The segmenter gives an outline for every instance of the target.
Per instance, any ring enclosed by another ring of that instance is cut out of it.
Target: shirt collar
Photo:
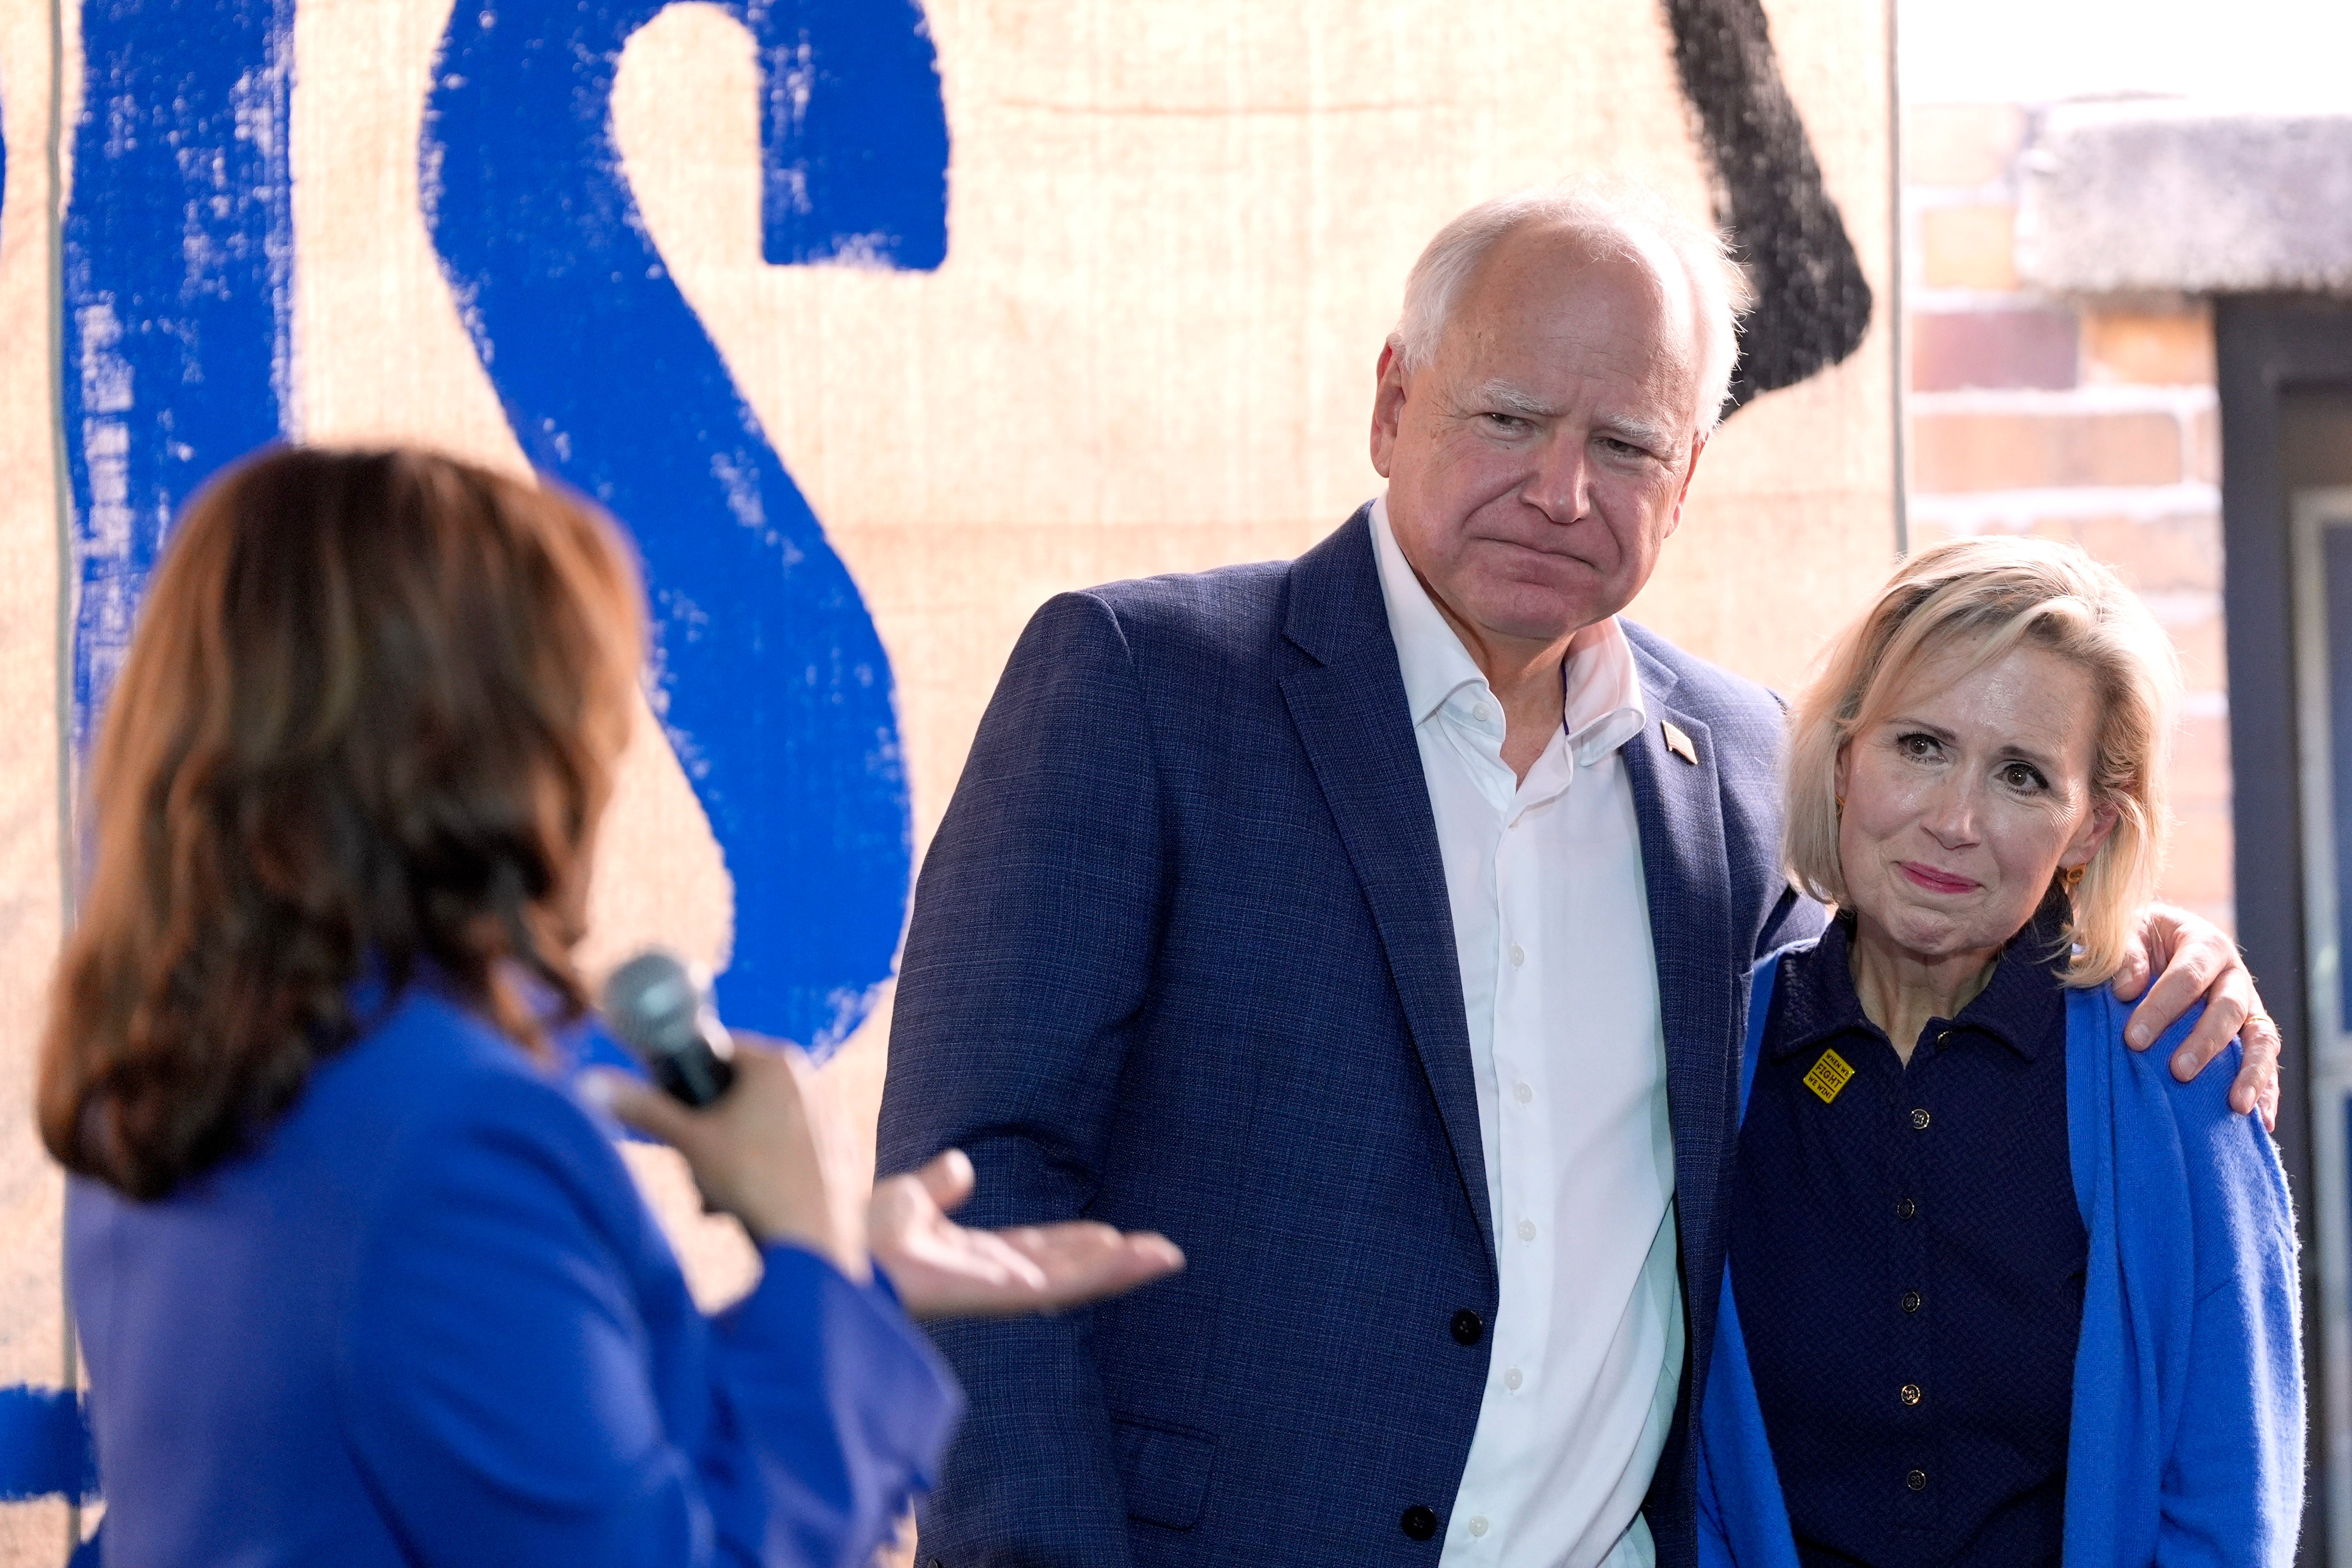
[[[1404,557],[1393,536],[1383,496],[1371,501],[1370,516],[1380,582],[1412,720],[1419,726],[1465,686],[1485,686],[1484,676]],[[1646,705],[1632,646],[1616,616],[1584,629],[1571,645],[1564,668],[1564,728],[1579,765],[1590,766],[1641,732],[1646,724]]]
[[[2027,1061],[2036,1060],[2044,1044],[2062,1037],[2064,1003],[2054,970],[2062,925],[2053,917],[2039,915],[2009,941],[1984,990],[1962,1008],[1948,1026],[1991,1036]],[[1780,1060],[1850,1030],[1884,1036],[1864,1014],[1850,973],[1850,921],[1843,914],[1833,920],[1811,950],[1792,952],[1784,958],[1776,984],[1769,1056]]]

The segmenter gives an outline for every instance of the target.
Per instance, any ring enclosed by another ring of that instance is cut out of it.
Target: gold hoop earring
[[[1846,803],[1846,798],[1842,794],[1834,796],[1837,813],[1842,816],[1843,811]]]
[[[2087,864],[2071,867],[2064,869],[2063,879],[2065,891],[2071,896],[2077,889],[2086,874]]]

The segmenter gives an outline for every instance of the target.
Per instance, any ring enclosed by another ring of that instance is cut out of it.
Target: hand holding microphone
[[[602,1010],[607,1023],[665,1091],[689,1107],[708,1107],[727,1093],[734,1079],[732,1039],[718,1018],[707,984],[676,956],[657,948],[639,952],[611,973],[604,985]]]
[[[604,991],[605,1020],[666,1092],[656,1092],[617,1073],[595,1074],[593,1089],[622,1121],[680,1151],[711,1208],[735,1215],[758,1241],[797,1244],[825,1257],[856,1281],[868,1278],[868,1245],[913,1317],[1003,1316],[1047,1312],[1125,1290],[1182,1268],[1182,1254],[1164,1237],[1083,1221],[992,1231],[959,1226],[947,1215],[972,1193],[971,1161],[959,1150],[947,1150],[919,1171],[877,1184],[868,1205],[851,1197],[863,1187],[831,1097],[799,1048],[730,1033],[720,1025],[704,985],[675,957],[656,949],[616,969]]]
[[[708,1206],[738,1218],[757,1244],[795,1244],[825,1258],[851,1279],[863,1283],[870,1275],[862,1206],[844,1197],[845,1136],[803,1052],[789,1046],[728,1035],[709,1005],[707,989],[672,955],[653,950],[616,969],[604,988],[604,1013],[613,1031],[644,1064],[660,1092],[615,1073],[598,1073],[588,1080],[616,1116],[638,1131],[672,1145],[686,1158]]]

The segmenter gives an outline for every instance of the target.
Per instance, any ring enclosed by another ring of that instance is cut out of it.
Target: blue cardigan
[[[102,1557],[108,1564],[530,1565],[863,1565],[935,1464],[960,1403],[944,1368],[879,1284],[860,1289],[808,1251],[770,1246],[757,1288],[727,1312],[705,1318],[611,1140],[614,1131],[504,1037],[421,984],[352,1046],[319,1064],[299,1098],[251,1150],[142,1205],[88,1179],[70,1183],[67,1214],[68,1282],[89,1371],[91,1418],[106,1502]]]
[[[2194,1012],[2146,1053],[2121,1045],[2128,1009],[2103,987],[2067,994],[2067,1121],[2074,1182],[2090,1244],[2069,1440],[2063,1555],[2069,1568],[2292,1563],[2300,1520],[2305,1436],[2295,1232],[2284,1171],[2260,1121],[2228,1108],[2237,1054],[2183,1085],[2168,1072],[2168,1054],[2193,1025]],[[1702,1564],[1795,1568],[1798,1561],[1726,1270],[1701,1420],[1699,1510]],[[1742,1082],[1743,1105],[1763,1043],[1778,955],[1757,965]]]

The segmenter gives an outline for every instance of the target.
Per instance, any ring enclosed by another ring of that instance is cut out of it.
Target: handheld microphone
[[[650,948],[629,960],[611,973],[604,988],[602,1011],[608,1026],[643,1064],[656,1083],[673,1098],[691,1107],[708,1106],[724,1095],[734,1082],[731,1040],[719,1020],[707,989],[677,957],[663,950]]]

